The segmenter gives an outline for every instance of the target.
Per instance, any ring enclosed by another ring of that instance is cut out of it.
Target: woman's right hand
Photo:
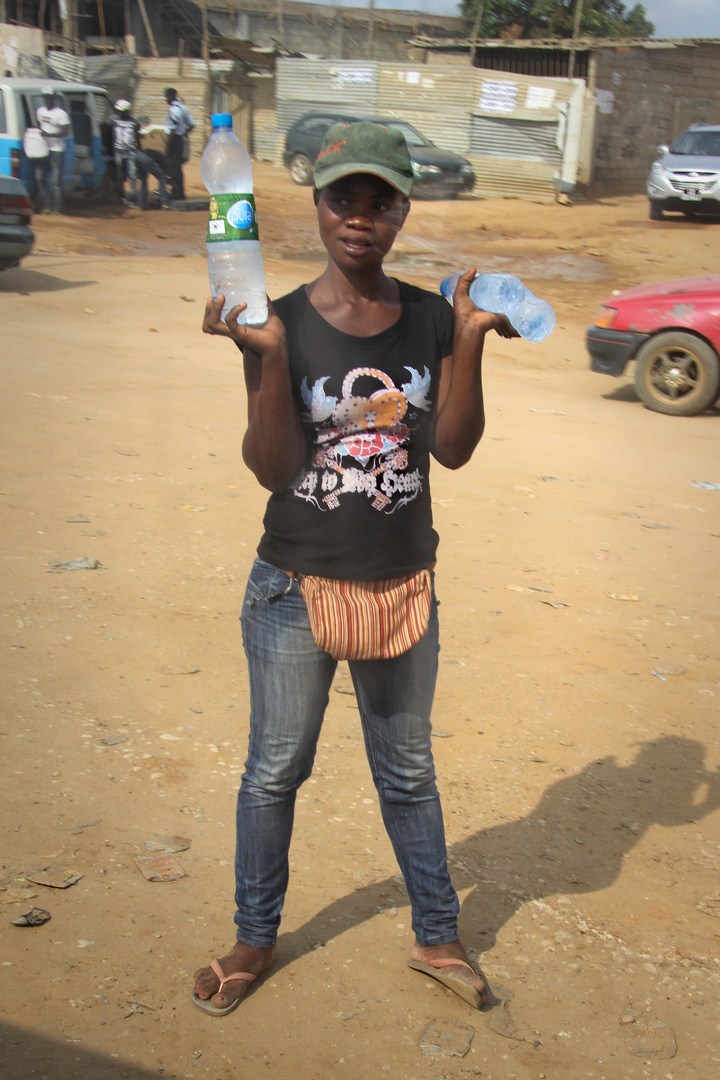
[[[279,349],[285,350],[286,344],[285,326],[275,312],[272,303],[268,297],[268,319],[261,325],[248,325],[238,322],[238,318],[247,306],[244,302],[232,308],[223,322],[222,311],[226,298],[220,294],[215,298],[210,297],[207,302],[202,327],[203,333],[231,338],[242,349],[250,349],[261,357]]]

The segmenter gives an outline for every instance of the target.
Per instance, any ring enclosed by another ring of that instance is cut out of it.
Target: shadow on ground
[[[633,762],[622,767],[612,755],[589,763],[580,773],[564,777],[548,788],[533,811],[523,818],[487,827],[449,848],[449,860],[454,884],[459,891],[472,889],[462,904],[460,932],[467,949],[480,953],[492,948],[501,929],[526,902],[551,896],[590,893],[609,888],[618,878],[626,857],[651,826],[674,827],[696,822],[720,807],[720,770],[707,771],[703,744],[691,739],[669,736],[641,745]],[[278,962],[279,967],[370,918],[385,907],[409,904],[405,890],[393,877],[372,883],[330,904],[296,931],[280,936]]]
[[[20,268],[4,271],[0,276],[0,292],[7,293],[17,293],[21,295],[30,295],[38,293],[59,291],[96,285],[98,281],[92,280],[70,280],[30,269]]]
[[[169,1080],[181,1074],[166,1071],[162,1072],[151,1071],[83,1049],[75,1042],[57,1040],[5,1023],[0,1023],[0,1074],[4,1080],[88,1080],[158,1080],[162,1075],[162,1080]]]

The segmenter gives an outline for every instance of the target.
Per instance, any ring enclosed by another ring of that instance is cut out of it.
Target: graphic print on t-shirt
[[[424,478],[418,470],[408,471],[408,446],[410,431],[416,425],[420,412],[429,412],[431,376],[426,366],[422,375],[414,368],[405,366],[411,379],[397,387],[386,373],[377,368],[359,367],[349,371],[343,380],[340,398],[326,393],[327,376],[317,379],[311,388],[305,376],[300,389],[307,412],[303,416],[304,423],[313,425],[315,443],[310,464],[300,474],[293,485],[295,495],[322,510],[338,508],[341,499],[351,495],[365,495],[375,509],[389,513],[419,496]],[[362,391],[356,386],[361,381]]]

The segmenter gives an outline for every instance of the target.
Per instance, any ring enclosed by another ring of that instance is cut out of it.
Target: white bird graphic
[[[308,386],[307,376],[305,376],[301,385],[301,394],[308,411],[308,415],[315,424],[331,417],[337,404],[337,398],[324,394],[324,384],[328,381],[329,376],[317,379],[311,391]]]
[[[411,382],[402,384],[401,388],[407,400],[414,406],[425,411],[429,411],[431,407],[431,403],[428,398],[431,382],[431,375],[426,365],[424,371],[424,375],[422,378],[417,370],[405,365],[405,369],[411,374]]]

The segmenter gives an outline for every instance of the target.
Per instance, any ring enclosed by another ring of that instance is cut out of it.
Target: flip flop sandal
[[[458,959],[438,959],[430,962],[424,962],[416,960],[408,960],[408,966],[433,978],[452,991],[476,1009],[481,1009],[484,1003],[478,990],[469,983],[457,975],[443,969],[452,966],[461,966],[466,968],[477,978],[484,980],[484,976],[474,970],[470,964]]]
[[[219,1007],[212,1004],[210,999],[202,999],[194,987],[191,998],[194,1005],[209,1015],[218,1017],[227,1015],[238,1007],[244,995],[239,996],[225,1006]],[[239,980],[249,983],[255,982],[257,976],[249,973],[239,972],[225,976],[218,960],[213,960],[209,965],[218,978],[220,983],[219,988],[212,996],[223,993],[223,987],[232,981]]]

